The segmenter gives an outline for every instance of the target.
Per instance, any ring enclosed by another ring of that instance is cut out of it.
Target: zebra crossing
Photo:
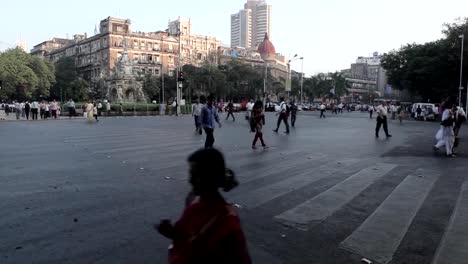
[[[314,168],[309,168],[305,171],[294,175],[283,180],[231,196],[229,200],[244,207],[253,212],[258,208],[271,201],[294,192],[300,188],[331,176],[360,167],[360,170],[327,190],[273,217],[274,221],[294,227],[304,231],[316,224],[324,221],[349,203],[357,196],[374,183],[384,179],[389,172],[400,169],[397,164],[378,162],[365,165],[357,159],[344,159],[337,162],[326,162]],[[404,178],[391,193],[365,221],[344,240],[339,243],[340,248],[371,260],[375,263],[391,263],[393,257],[419,210],[441,175],[440,171],[418,168]],[[446,233],[433,260],[433,264],[466,264],[468,256],[468,184],[464,184],[450,222],[446,227]],[[321,162],[327,157],[321,157]]]
[[[400,165],[377,158],[353,158],[341,157],[337,158],[324,154],[312,154],[298,150],[283,150],[275,149],[253,152],[240,148],[226,148],[225,155],[228,166],[232,167],[238,176],[241,185],[237,191],[227,195],[229,201],[241,205],[242,209],[254,214],[256,209],[296,192],[300,189],[331,178],[338,180],[334,185],[319,193],[311,196],[281,212],[272,216],[272,221],[308,232],[313,226],[326,221],[343,207],[350,205],[355,198],[374,184],[384,180],[388,174],[399,170]],[[429,195],[442,175],[439,170],[415,167],[412,173],[405,175],[391,192],[365,220],[344,239],[338,243],[340,249],[366,258],[376,263],[391,263],[409,228]],[[89,147],[99,142],[109,143],[112,147],[93,149],[93,155],[110,155],[116,159],[126,159],[127,164],[143,164],[161,174],[170,171],[181,179],[186,179],[186,166],[181,166],[188,154],[202,145],[199,140],[189,138],[181,139],[176,135],[171,135],[151,143],[141,137],[121,140],[118,144],[113,144],[125,134],[116,133],[103,141],[94,136],[67,139],[66,143]],[[468,182],[459,189],[460,193],[449,223],[445,227],[445,232],[433,257],[432,264],[467,264],[468,255]],[[159,157],[157,162],[151,157],[156,154],[155,146],[159,149],[171,148],[171,152],[165,157]],[[128,151],[137,154],[132,158],[128,158]],[[150,135],[152,131],[145,131],[138,135]]]

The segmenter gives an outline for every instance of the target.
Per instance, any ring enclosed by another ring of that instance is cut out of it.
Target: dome
[[[267,55],[275,55],[276,53],[275,47],[274,46],[270,40],[269,41],[268,33],[265,33],[265,37],[262,43],[260,43],[258,47],[258,51],[262,56]]]

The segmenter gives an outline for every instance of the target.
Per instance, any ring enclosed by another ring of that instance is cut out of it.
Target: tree
[[[89,85],[84,79],[80,78],[76,68],[74,59],[70,57],[64,57],[59,59],[55,65],[55,75],[56,83],[51,90],[51,97],[59,99],[63,96],[63,100],[72,99],[79,101],[83,101],[88,99]]]
[[[4,100],[26,100],[39,95],[48,96],[50,87],[55,83],[54,73],[54,69],[52,65],[41,58],[33,56],[16,47],[15,49],[10,49],[0,54],[0,79],[2,80],[3,84],[2,90],[0,90],[0,97]]]
[[[155,100],[159,100],[160,93],[161,87],[161,78],[151,74],[146,74],[143,79],[143,90],[145,94],[151,101]]]
[[[384,55],[382,61],[382,65],[387,71],[389,82],[395,89],[406,90],[412,94],[421,96],[424,101],[440,102],[441,99],[451,95],[458,95],[460,60],[461,41],[459,37],[462,33],[468,36],[468,18],[458,20],[454,23],[444,25],[444,38],[423,44],[409,44],[398,50],[394,50]],[[468,75],[466,71],[462,79],[466,82]],[[468,47],[468,42],[465,42],[465,51]],[[468,63],[465,62],[464,68],[468,67]]]

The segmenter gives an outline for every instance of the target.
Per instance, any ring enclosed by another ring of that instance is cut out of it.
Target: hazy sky
[[[368,56],[375,51],[384,52],[395,49],[407,43],[422,43],[440,38],[443,23],[452,22],[458,17],[468,17],[468,0],[292,0],[266,0],[273,6],[271,39],[277,51],[289,57],[297,53],[304,58],[304,70],[307,75],[319,72],[333,71],[347,68],[359,56]],[[2,1],[0,21],[0,51],[13,46],[18,39],[26,41],[30,50],[34,45],[53,37],[64,37],[86,32],[91,35],[99,21],[109,16],[128,18],[132,19],[132,29],[140,31],[166,30],[168,19],[174,20],[179,16],[192,19],[194,33],[211,35],[220,38],[224,44],[230,44],[230,15],[242,8],[245,0],[180,0],[164,1],[84,0],[73,2],[54,0],[40,1]],[[293,63],[293,69],[300,70],[300,61]]]

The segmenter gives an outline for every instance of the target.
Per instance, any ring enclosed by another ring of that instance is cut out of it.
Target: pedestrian
[[[194,118],[195,128],[195,133],[197,133],[200,135],[202,135],[201,118],[201,113],[203,106],[203,104],[201,104],[199,99],[198,98],[192,106],[192,115]]]
[[[263,148],[266,149],[268,148],[265,143],[263,138],[263,134],[262,130],[264,125],[265,125],[265,117],[263,111],[263,102],[261,101],[257,101],[254,105],[252,112],[251,120],[252,120],[255,133],[255,136],[252,145],[252,149],[256,149],[256,143],[259,138]]]
[[[68,103],[67,104],[69,116],[69,118],[73,118],[71,117],[75,116],[75,110],[76,106],[74,101],[72,100],[74,99],[69,99]]]
[[[46,119],[50,117],[51,117],[50,112],[50,104],[51,103],[47,102],[45,104],[45,119]]]
[[[21,117],[24,118],[25,118],[25,103],[23,102],[20,103],[21,113]]]
[[[285,102],[284,101],[284,97],[281,97],[280,99],[281,103],[280,104],[280,108],[279,113],[276,114],[278,115],[277,128],[274,130],[272,130],[276,133],[278,133],[279,128],[281,124],[281,121],[283,121],[286,127],[286,129],[285,133],[288,134],[290,133],[289,128],[288,120],[289,108]]]
[[[22,109],[21,103],[20,103],[17,101],[16,100],[14,104],[15,106],[16,119],[19,120],[21,115]]]
[[[97,106],[97,113],[100,117],[102,113],[103,106],[101,102],[102,101],[98,101]]]
[[[343,111],[343,103],[341,103],[338,105],[338,109],[339,113],[341,113],[342,115]]]
[[[332,114],[338,115],[336,114],[338,114],[337,105],[336,107],[333,103],[331,106],[332,110]]]
[[[27,120],[29,120],[29,118],[31,107],[29,101],[26,101],[25,105],[24,106],[25,115]]]
[[[50,110],[52,115],[54,119],[57,119],[58,115],[58,104],[55,99],[54,99],[50,105]]]
[[[122,116],[123,116],[123,105],[121,102],[119,105],[119,115]]]
[[[11,107],[10,109],[9,103],[6,103],[4,109],[5,109],[5,113],[8,118],[10,111],[11,113]]]
[[[215,141],[213,133],[214,133],[215,126],[215,122],[218,123],[218,124],[221,129],[221,123],[219,122],[219,118],[217,113],[216,108],[213,104],[214,100],[214,96],[209,96],[207,102],[206,106],[203,107],[201,113],[201,124],[204,130],[206,135],[205,148],[212,148]]]
[[[460,129],[463,123],[467,121],[465,110],[464,112],[463,108],[455,105],[456,110],[454,113],[454,120],[455,118],[454,127],[454,131],[455,137],[458,137]]]
[[[229,117],[232,116],[233,122],[235,122],[235,118],[233,113],[234,111],[234,107],[232,101],[228,103],[227,107],[226,111],[227,109],[227,115],[226,119],[227,121]]]
[[[401,125],[403,121],[403,120],[405,117],[405,109],[401,104],[399,107],[398,105],[397,112],[399,119]]]
[[[178,104],[177,100],[174,100],[172,104],[172,108],[173,114],[174,112],[177,117],[178,115],[178,110],[177,108]]]
[[[34,100],[31,105],[31,109],[32,117],[33,120],[37,120],[38,119],[39,103],[35,100]]]
[[[390,109],[392,120],[395,120],[396,118],[396,108],[394,104],[393,103],[390,107]]]
[[[111,108],[111,103],[112,102],[108,101],[106,103],[106,115],[109,116],[110,116]]]
[[[391,137],[393,136],[389,134],[388,129],[387,117],[388,115],[387,104],[384,100],[377,108],[376,110],[378,115],[377,118],[377,123],[375,133],[376,138],[379,138],[379,132],[382,125],[387,138]]]
[[[454,127],[454,112],[452,108],[454,104],[448,101],[444,103],[444,108],[442,115],[442,119],[441,126],[437,132],[435,137],[437,141],[436,145],[433,147],[436,152],[440,147],[446,146],[446,157],[455,157],[455,154],[453,154],[453,147],[455,139],[455,135],[453,127]]]
[[[246,114],[245,118],[250,125],[250,119],[252,108],[253,110],[254,103],[253,99],[249,99],[251,100],[246,104]]]
[[[420,105],[417,106],[416,115],[417,113],[416,118],[417,120],[421,120],[422,116],[422,109]]]
[[[94,105],[91,100],[90,100],[86,106],[86,113],[87,113],[86,115],[88,122],[92,122],[94,117]]]
[[[375,109],[374,105],[370,105],[369,109],[370,119],[373,119],[373,114],[375,110]]]
[[[99,122],[98,118],[99,112],[98,108],[99,104],[100,103],[95,104],[97,103],[94,103],[93,110],[93,115],[94,117],[96,122]]]
[[[295,126],[297,115],[298,108],[297,105],[296,106],[294,99],[290,104],[291,123],[291,126],[294,127],[295,127]]]
[[[320,107],[320,113],[321,111],[320,118],[326,118],[325,114],[324,114],[326,110],[326,107],[324,103],[322,103]]]
[[[233,172],[225,167],[224,156],[217,149],[202,149],[192,154],[188,159],[190,166],[190,177],[189,181],[192,186],[191,192],[187,195],[184,212],[178,221],[173,225],[169,219],[162,220],[159,224],[154,226],[159,233],[172,241],[169,252],[169,264],[203,263],[246,264],[252,264],[245,238],[236,209],[224,199],[219,191],[220,187],[224,192],[228,192],[235,188],[238,184]]]
[[[43,101],[41,101],[40,106],[40,115],[41,119],[45,119],[45,108],[46,110],[45,102]]]

